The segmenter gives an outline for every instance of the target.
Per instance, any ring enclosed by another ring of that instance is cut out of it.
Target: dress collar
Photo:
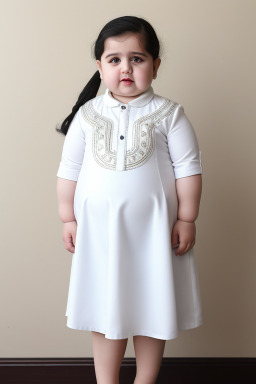
[[[150,102],[154,95],[154,91],[152,87],[151,85],[147,90],[138,97],[125,104],[128,105],[132,107],[142,107],[149,103]],[[124,103],[114,98],[111,94],[109,89],[107,88],[103,97],[104,104],[110,107],[116,107],[124,104],[126,103]]]

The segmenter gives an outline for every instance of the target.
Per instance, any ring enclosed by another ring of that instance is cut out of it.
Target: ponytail
[[[81,106],[91,99],[92,99],[96,96],[100,86],[101,82],[100,74],[98,70],[97,70],[81,92],[75,105],[73,106],[71,114],[67,116],[61,125],[60,128],[56,127],[57,131],[66,135],[70,125],[75,115]]]

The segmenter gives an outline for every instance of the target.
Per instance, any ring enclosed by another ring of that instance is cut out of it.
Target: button
[[[121,106],[121,107],[123,110],[126,109],[126,106]]]
[[[121,134],[120,139],[123,140],[124,138],[123,134],[122,136]]]

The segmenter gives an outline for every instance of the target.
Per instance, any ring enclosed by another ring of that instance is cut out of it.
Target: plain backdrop
[[[203,306],[204,324],[196,329],[182,331],[176,339],[167,341],[164,357],[256,357],[255,259],[256,213],[255,205],[256,187],[255,167],[256,161],[255,149],[256,83],[255,68],[256,4],[255,0],[171,0],[118,2],[114,0],[92,2],[87,0],[0,0],[1,80],[1,138],[0,142],[1,178],[1,229],[0,308],[0,357],[93,357],[90,332],[74,330],[67,327],[65,314],[72,256],[64,247],[62,241],[62,224],[57,213],[56,179],[64,138],[55,129],[71,111],[82,89],[97,69],[91,53],[92,46],[103,26],[114,17],[132,15],[146,18],[154,26],[162,45],[161,55],[162,61],[157,78],[152,84],[155,92],[182,104],[196,132],[202,154],[203,174],[203,190],[197,227],[197,239],[195,250]],[[134,357],[133,340],[129,339],[125,357]],[[102,84],[98,94],[106,91]]]

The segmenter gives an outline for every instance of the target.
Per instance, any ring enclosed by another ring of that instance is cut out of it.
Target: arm
[[[57,191],[58,209],[58,213],[60,218],[63,223],[68,222],[70,222],[76,220],[74,214],[74,206],[73,208],[74,195],[76,187],[77,182],[71,180],[65,179],[58,177],[57,180]]]
[[[201,174],[198,174],[187,177],[176,179],[176,188],[178,199],[178,220],[189,222],[193,222],[197,219],[199,212],[199,208],[202,190],[202,178]]]
[[[78,178],[82,165],[85,149],[85,132],[83,128],[83,121],[79,110],[71,123],[64,142],[61,160],[57,174],[57,186],[58,214],[63,223],[63,239],[65,248],[70,252],[74,252],[75,248],[76,233],[77,227],[76,218],[74,214],[74,196]]]
[[[57,192],[58,208],[58,212],[59,216],[63,223],[63,231],[62,235],[64,246],[69,252],[75,252],[76,233],[77,227],[76,220],[74,214],[74,210],[73,206],[74,196],[76,185],[76,181],[65,179],[58,177],[57,180]]]
[[[191,176],[182,178],[176,180],[176,188],[178,199],[178,219],[175,224],[172,231],[172,243],[173,247],[178,247],[175,254],[181,256],[187,252],[195,245],[196,233],[196,227],[194,222],[198,216],[199,211],[199,207],[202,189],[202,178],[201,174]]]
[[[202,176],[201,155],[194,129],[185,114],[183,108],[180,104],[174,114],[167,137],[170,154],[174,169],[176,189],[178,204],[177,220],[172,229],[172,247],[178,247],[175,255],[182,255],[189,251],[195,244],[196,230],[194,222],[198,216],[202,189]]]
[[[172,245],[176,250],[176,254],[181,256],[188,252],[195,244],[196,236],[196,230],[195,221],[198,216],[199,211],[199,207],[202,189],[202,178],[201,174],[197,174],[192,176],[181,178],[176,180],[176,188],[178,200],[178,217],[172,231]]]

